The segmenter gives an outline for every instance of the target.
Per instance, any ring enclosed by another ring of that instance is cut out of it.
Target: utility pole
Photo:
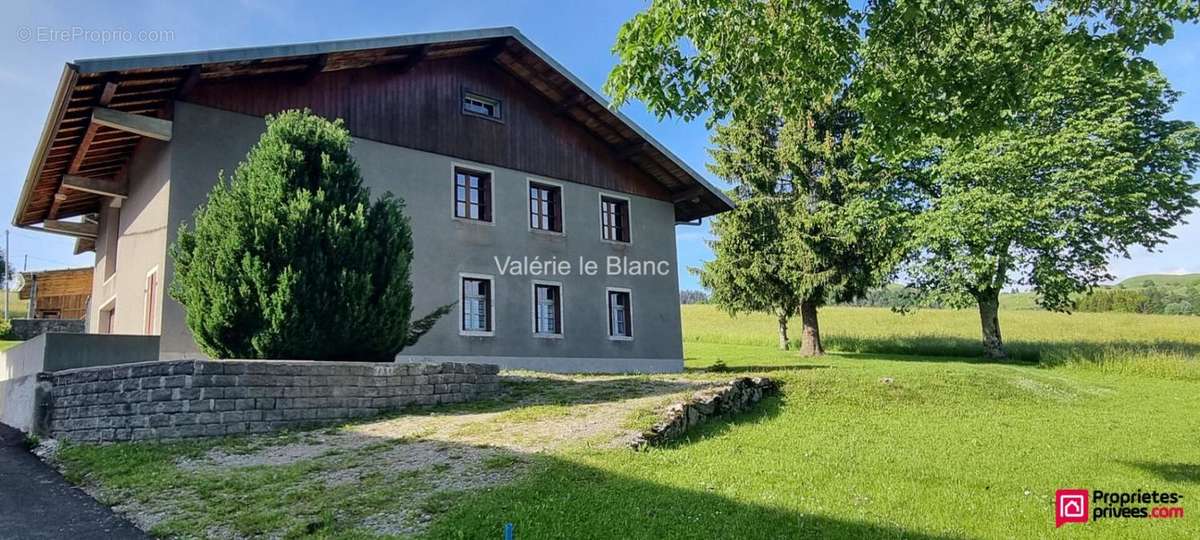
[[[6,227],[5,232],[5,241],[3,265],[0,269],[3,273],[4,293],[4,319],[9,320],[9,275],[10,261],[9,238],[10,232]]]

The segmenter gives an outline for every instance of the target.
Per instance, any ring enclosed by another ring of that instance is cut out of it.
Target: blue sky
[[[642,0],[576,1],[485,1],[299,2],[209,1],[201,2],[124,1],[120,2],[5,2],[0,15],[0,118],[4,119],[6,144],[0,146],[0,210],[6,230],[11,230],[12,258],[19,268],[27,255],[29,269],[92,265],[92,255],[73,256],[71,239],[9,227],[13,210],[63,64],[74,59],[351,38],[497,26],[515,26],[592,87],[599,89],[615,61],[610,51],[618,26],[647,4]],[[1175,40],[1148,53],[1183,95],[1173,116],[1194,120],[1200,119],[1200,27],[1189,25],[1177,27]],[[1130,259],[1112,260],[1110,270],[1120,278],[1146,273],[1200,272],[1200,220],[1190,217],[1191,223],[1175,228],[1176,239],[1153,254],[1137,248]],[[636,103],[622,109],[695,169],[706,173],[708,134],[701,122],[657,121]],[[682,226],[677,229],[681,287],[697,288],[696,279],[685,270],[712,256],[704,241],[708,236],[707,224],[701,227]],[[103,43],[103,31],[127,31],[132,39],[117,38]],[[50,31],[67,33],[66,39],[44,39]],[[70,37],[82,29],[86,36]]]

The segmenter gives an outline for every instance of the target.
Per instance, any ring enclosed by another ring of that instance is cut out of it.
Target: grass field
[[[7,292],[8,296],[10,318],[24,318],[27,314],[28,304],[28,300],[22,300],[18,298],[19,294],[15,291]],[[3,309],[3,302],[4,298],[0,296],[0,309]],[[5,294],[2,290],[0,294]]]
[[[1116,313],[1081,313],[1065,314],[1042,311],[1001,311],[1000,322],[1006,343],[1014,360],[1051,365],[1087,365],[1092,368],[1122,372],[1159,374],[1200,380],[1200,366],[1194,360],[1200,356],[1200,321],[1199,317]],[[832,307],[820,311],[821,330],[826,348],[840,352],[972,357],[981,355],[979,315],[971,310],[920,310],[904,316],[883,308]],[[771,346],[776,343],[776,324],[772,318],[764,315],[745,315],[732,319],[710,305],[682,305],[685,342]],[[794,343],[798,344],[799,320],[790,323]]]
[[[215,445],[235,454],[250,446],[281,448],[265,455],[282,455],[297,435],[173,445],[68,446],[62,451],[69,477],[94,486],[109,486],[108,501],[134,507],[174,496],[192,509],[161,523],[156,534],[189,535],[371,537],[362,527],[364,515],[402,513],[415,505],[429,518],[425,528],[408,532],[431,538],[499,538],[504,523],[514,523],[517,538],[1041,538],[1200,537],[1197,496],[1200,492],[1200,380],[1195,379],[1195,349],[1200,346],[1200,318],[1096,314],[1067,316],[1029,312],[1010,314],[1002,321],[1009,341],[1030,356],[1041,349],[1040,362],[997,363],[941,354],[973,351],[976,330],[972,312],[924,311],[903,320],[885,310],[842,308],[823,311],[823,331],[835,352],[813,360],[773,349],[775,327],[763,316],[730,320],[708,306],[684,308],[686,375],[623,377],[607,382],[612,388],[577,381],[575,395],[507,382],[518,393],[542,395],[538,400],[479,406],[503,411],[485,423],[509,429],[493,437],[460,442],[433,433],[371,444],[353,455],[336,450],[306,461],[200,472],[182,467]],[[413,484],[426,476],[356,473],[357,483],[324,484],[318,479],[333,469],[387,461],[435,440],[451,456],[476,448],[510,448],[513,437],[536,431],[521,422],[595,422],[625,410],[628,422],[649,422],[645,410],[595,408],[643,385],[731,378],[746,373],[765,374],[783,381],[783,395],[764,401],[754,412],[703,427],[685,440],[643,452],[586,443],[489,458],[487,468],[524,463],[511,480],[472,490],[451,487],[424,498],[413,498]],[[1053,496],[1059,488],[1175,491],[1184,495],[1185,519],[1120,519],[1053,527]],[[475,411],[443,408],[430,422],[454,425]],[[922,355],[897,355],[889,350],[925,351]]]

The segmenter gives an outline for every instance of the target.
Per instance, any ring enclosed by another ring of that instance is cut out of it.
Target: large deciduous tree
[[[1078,44],[1063,41],[1052,52],[1059,61],[1047,67],[1048,76],[1032,90],[1029,102],[1015,113],[1009,126],[975,136],[931,140],[928,183],[921,188],[925,209],[915,221],[917,257],[906,272],[925,295],[959,308],[974,305],[979,309],[985,355],[999,359],[1005,355],[998,311],[1000,290],[1015,282],[1033,289],[1042,308],[1065,312],[1074,308],[1074,297],[1113,277],[1106,271],[1109,258],[1128,255],[1129,246],[1152,248],[1171,238],[1169,232],[1196,204],[1190,180],[1200,160],[1200,132],[1193,123],[1164,119],[1177,97],[1153,65],[1109,44],[1082,54]]]
[[[658,116],[708,117],[710,124],[749,122],[772,114],[792,122],[847,86],[854,89],[853,109],[863,116],[863,135],[878,161],[928,180],[896,201],[924,212],[913,248],[918,257],[912,271],[923,289],[950,298],[975,300],[980,306],[988,354],[1003,354],[993,297],[1012,275],[1026,275],[1050,309],[1068,308],[1070,291],[1086,290],[1103,272],[1104,259],[1133,245],[1156,246],[1193,203],[1186,179],[1193,166],[1191,126],[1162,120],[1174,97],[1148,61],[1138,56],[1145,47],[1171,39],[1173,22],[1200,19],[1200,4],[1175,0],[1132,2],[1121,0],[871,0],[856,8],[844,0],[658,0],[621,27],[614,49],[620,59],[605,86],[617,104],[636,97]]]
[[[267,129],[228,182],[222,177],[196,215],[194,227],[183,226],[170,252],[176,269],[169,293],[187,308],[186,321],[202,351],[216,358],[243,358],[390,361],[404,347],[412,344],[452,307],[445,305],[419,321],[411,321],[412,297],[410,274],[413,243],[402,201],[387,194],[373,202],[350,152],[351,137],[340,121],[332,122],[303,111],[287,111],[267,119]]]
[[[804,112],[852,79],[858,88],[856,106],[863,114],[877,145],[900,152],[911,141],[931,134],[955,136],[983,132],[1000,125],[1048,74],[1042,69],[1058,60],[1046,50],[1063,35],[1080,42],[1098,41],[1135,53],[1152,44],[1162,44],[1173,36],[1172,22],[1200,20],[1200,3],[1177,0],[1130,2],[1126,0],[871,0],[854,6],[847,0],[655,0],[620,28],[613,51],[620,57],[604,87],[618,105],[637,98],[659,116],[676,115],[689,119],[708,115],[713,124],[730,118],[779,113],[788,118]]]

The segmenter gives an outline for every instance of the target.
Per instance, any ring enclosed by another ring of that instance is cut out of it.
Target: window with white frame
[[[495,120],[501,120],[501,103],[499,100],[471,92],[463,91],[463,113],[470,115],[479,116]]]
[[[600,202],[602,238],[607,241],[626,243],[630,242],[629,219],[629,201],[615,197],[601,196]]]
[[[630,291],[621,289],[609,289],[607,293],[608,299],[609,337],[615,339],[632,339]]]
[[[562,334],[561,315],[561,285],[550,283],[539,283],[535,282],[533,288],[534,320],[534,334],[557,336]]]
[[[562,232],[561,187],[553,185],[530,181],[529,186],[530,212],[530,228],[536,230]]]
[[[492,281],[489,277],[469,275],[464,275],[461,279],[461,325],[460,330],[465,333],[489,333],[493,331],[492,311],[493,303]]]
[[[488,222],[492,221],[492,189],[491,174],[483,171],[477,171],[459,167],[454,167],[454,186],[454,217],[465,219]]]

